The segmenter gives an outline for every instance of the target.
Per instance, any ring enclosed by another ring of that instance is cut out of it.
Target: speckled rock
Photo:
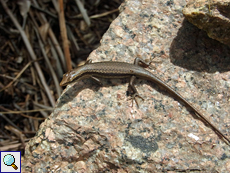
[[[85,79],[69,85],[57,102],[55,110],[41,126],[36,136],[28,143],[22,163],[22,172],[157,172],[216,172],[223,173],[230,172],[230,146],[226,145],[214,132],[201,121],[194,116],[193,112],[181,102],[175,98],[163,88],[155,84],[142,79],[136,80],[136,86],[139,93],[145,100],[139,100],[140,107],[132,106],[126,93],[129,79],[101,79],[103,86],[99,86],[90,79]],[[147,61],[154,60],[150,71],[164,81],[178,92],[198,109],[227,136],[230,137],[230,91],[230,48],[210,38],[203,32],[183,18],[182,9],[187,3],[183,0],[148,0],[144,1],[136,0],[128,0],[120,6],[120,15],[112,23],[110,27],[101,40],[101,46],[92,52],[89,58],[95,62],[108,60],[116,61],[133,62],[135,57],[140,57]]]
[[[195,0],[189,0],[189,1],[186,6],[183,10],[183,13],[188,20],[197,27],[206,31],[209,37],[217,40],[229,46],[230,46],[230,0],[199,0],[193,1]]]

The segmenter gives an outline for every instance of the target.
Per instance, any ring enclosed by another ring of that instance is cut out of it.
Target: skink
[[[63,75],[63,78],[60,84],[62,86],[64,86],[77,80],[89,77],[95,80],[100,83],[100,80],[96,77],[103,78],[125,78],[130,77],[130,79],[129,86],[132,92],[132,97],[136,102],[137,104],[136,97],[140,97],[134,85],[134,80],[135,82],[136,77],[142,78],[158,84],[162,86],[168,90],[172,94],[178,98],[182,101],[189,107],[190,107],[195,114],[206,124],[210,126],[215,133],[221,137],[224,141],[228,143],[228,145],[230,144],[230,140],[220,131],[203,115],[190,103],[185,99],[177,92],[172,88],[157,77],[148,71],[143,68],[143,67],[147,67],[150,65],[139,58],[135,58],[134,64],[131,64],[123,62],[119,62],[109,61],[92,63],[91,59],[85,63],[85,65],[79,67]]]

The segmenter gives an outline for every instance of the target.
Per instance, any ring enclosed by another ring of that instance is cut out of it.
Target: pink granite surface
[[[68,86],[57,102],[56,109],[51,115],[41,126],[36,137],[29,142],[23,162],[23,171],[42,172],[187,172],[230,172],[230,146],[226,145],[213,131],[199,120],[194,118],[193,113],[178,100],[161,87],[142,79],[136,80],[136,86],[139,93],[145,100],[139,102],[140,107],[132,106],[126,92],[129,79],[101,79],[103,86],[99,86],[88,78]],[[139,0],[128,0],[120,6],[120,15],[113,22],[101,41],[101,46],[88,57],[95,62],[113,60],[133,63],[135,57],[140,57],[148,61],[154,57],[154,62],[150,71],[158,76],[190,102],[224,133],[230,138],[230,95],[229,91],[230,85],[230,49],[226,46],[209,38],[204,31],[198,29],[183,18],[182,9],[187,3],[183,0],[168,1],[164,0],[147,0],[143,2]]]

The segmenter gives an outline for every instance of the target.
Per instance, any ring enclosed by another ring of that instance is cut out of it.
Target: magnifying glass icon
[[[16,171],[18,168],[15,164],[15,159],[13,155],[9,154],[8,154],[4,156],[3,160],[4,164],[8,166],[12,166]]]

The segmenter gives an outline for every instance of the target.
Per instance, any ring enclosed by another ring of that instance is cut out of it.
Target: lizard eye
[[[74,71],[71,71],[68,75],[71,81],[72,80],[75,78],[76,74]]]

